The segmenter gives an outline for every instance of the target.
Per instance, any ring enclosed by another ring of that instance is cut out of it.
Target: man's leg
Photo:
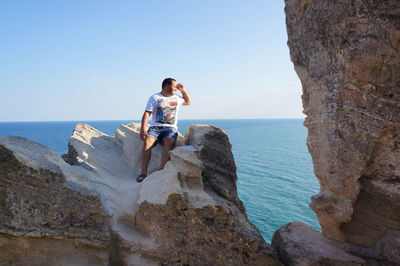
[[[173,147],[175,142],[175,139],[171,137],[165,137],[163,140],[163,150],[160,165],[158,169],[160,170],[164,168],[165,165],[169,160],[170,159],[169,152]]]
[[[142,158],[141,173],[145,175],[147,175],[149,161],[151,157],[151,149],[153,146],[156,140],[155,138],[148,136],[146,136],[146,138],[144,141],[144,143],[142,151]]]

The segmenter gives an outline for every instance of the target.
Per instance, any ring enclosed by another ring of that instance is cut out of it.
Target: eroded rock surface
[[[135,220],[136,226],[151,237],[157,244],[157,248],[143,250],[143,254],[163,260],[176,263],[187,263],[191,265],[272,265],[278,263],[270,249],[269,245],[265,243],[257,229],[248,220],[243,210],[243,206],[236,193],[236,169],[227,136],[222,130],[211,126],[203,126],[197,125],[189,128],[183,141],[191,146],[178,146],[171,154],[172,158],[164,170],[153,174],[150,178],[146,179],[140,192]]]
[[[343,244],[339,242],[331,240],[326,237],[321,233],[300,222],[293,222],[282,227],[274,233],[272,241],[272,247],[274,248],[282,262],[286,265],[333,265],[342,266],[349,265],[353,266],[358,265],[365,265],[366,263],[363,259],[349,254],[343,250]]]
[[[84,265],[107,265],[109,253],[110,233],[110,224],[108,215],[104,211],[102,205],[93,186],[87,178],[88,173],[84,170],[68,165],[55,153],[43,146],[20,137],[0,137],[0,265],[30,265],[34,264],[47,265],[70,265],[77,263]]]
[[[180,136],[176,147],[170,153],[171,159],[162,171],[154,171],[159,163],[162,148],[159,144],[153,149],[148,176],[141,184],[134,179],[139,174],[142,143],[139,137],[139,124],[132,123],[118,127],[113,136],[109,136],[85,124],[77,124],[69,143],[69,152],[61,158],[45,147],[18,137],[0,137],[0,209],[7,214],[1,217],[0,252],[2,263],[25,263],[30,262],[43,265],[280,265],[270,246],[265,242],[256,227],[248,221],[243,205],[237,195],[236,184],[236,168],[227,136],[221,129],[208,125],[194,125],[189,128],[185,137]]]
[[[333,239],[349,243],[349,249],[356,253],[382,261],[400,264],[400,221],[399,217],[400,177],[400,147],[399,143],[400,115],[400,2],[396,0],[381,1],[377,0],[330,1],[316,0],[285,0],[285,9],[290,52],[296,71],[302,83],[304,112],[307,116],[305,123],[309,133],[307,143],[313,159],[315,173],[321,184],[320,193],[312,198],[311,208],[316,212],[324,234]]]

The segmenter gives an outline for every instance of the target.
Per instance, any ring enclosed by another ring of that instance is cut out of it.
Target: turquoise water
[[[304,120],[298,119],[268,119],[238,120],[181,120],[178,125],[182,135],[190,124],[212,124],[225,130],[228,134],[232,146],[238,173],[238,193],[246,208],[248,217],[259,229],[265,239],[270,242],[273,234],[278,228],[289,222],[302,221],[316,229],[320,230],[315,214],[309,209],[310,197],[318,192],[319,184],[313,173],[312,162],[305,143],[307,132],[302,124]],[[77,123],[86,123],[111,136],[121,123],[128,123],[133,121],[68,121],[66,122],[0,122],[0,136],[7,135],[21,136],[48,146],[60,155],[66,153],[68,140],[74,128]]]

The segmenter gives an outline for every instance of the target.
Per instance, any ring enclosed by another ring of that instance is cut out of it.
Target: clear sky
[[[184,84],[193,101],[191,106],[181,108],[180,119],[255,118],[303,118],[301,99],[301,86],[289,57],[284,12],[284,1],[249,0],[144,0],[140,1],[54,0],[2,1],[0,6],[0,121],[52,121],[75,120],[139,120],[149,96],[160,90],[162,79],[171,77]]]

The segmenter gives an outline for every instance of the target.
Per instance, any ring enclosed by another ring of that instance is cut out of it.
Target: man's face
[[[174,93],[175,93],[177,89],[176,86],[177,85],[176,81],[172,81],[171,88],[171,92]]]

